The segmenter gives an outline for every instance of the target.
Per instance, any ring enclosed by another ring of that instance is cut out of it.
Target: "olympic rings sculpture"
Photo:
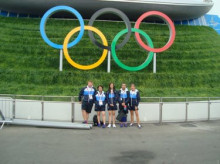
[[[147,67],[152,60],[154,52],[162,52],[166,50],[171,47],[174,42],[176,34],[175,27],[171,19],[165,14],[158,11],[150,11],[143,14],[139,17],[135,24],[134,28],[131,27],[130,21],[126,15],[121,11],[117,9],[113,8],[105,8],[101,9],[94,13],[89,21],[88,25],[84,25],[84,21],[80,13],[75,9],[68,6],[57,6],[48,10],[43,16],[40,23],[40,32],[43,39],[48,45],[56,49],[63,49],[66,60],[74,67],[83,70],[90,70],[95,68],[102,64],[107,56],[108,51],[111,51],[114,60],[118,66],[126,70],[131,71],[138,71]],[[64,40],[63,46],[52,42],[47,36],[45,30],[45,26],[48,19],[51,15],[60,11],[67,11],[71,13],[76,16],[79,21],[80,26],[75,28],[68,33]],[[90,65],[81,65],[75,62],[71,58],[68,52],[68,48],[72,47],[79,43],[83,36],[85,30],[89,30],[89,36],[93,44],[104,50],[103,51],[101,58],[96,62]],[[155,16],[160,18],[166,22],[169,28],[170,34],[169,39],[165,46],[161,48],[154,48],[153,43],[150,37],[143,31],[139,28],[142,21],[149,16]],[[115,51],[121,48],[129,41],[132,32],[135,32],[135,37],[137,42],[141,47],[149,52],[147,59],[141,65],[134,67],[128,66],[122,63],[118,58]],[[114,14],[118,16],[125,22],[126,28],[118,33],[114,38],[110,46],[109,46],[106,38],[102,32],[93,26],[94,21],[101,15],[106,13],[110,13]],[[79,31],[79,33],[75,40],[69,43],[70,37]],[[101,38],[102,42],[101,44],[94,38],[93,31]],[[123,41],[117,45],[117,42],[121,36],[126,35]],[[143,42],[140,36],[140,33],[144,38],[148,45]]]

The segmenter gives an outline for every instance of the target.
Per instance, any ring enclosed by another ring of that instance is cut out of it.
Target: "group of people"
[[[114,83],[110,83],[109,86],[108,91],[105,93],[103,90],[103,85],[98,85],[97,90],[93,87],[93,83],[92,81],[88,81],[88,85],[81,90],[79,94],[79,101],[81,102],[82,106],[82,115],[84,120],[83,122],[84,124],[88,123],[89,115],[91,113],[94,102],[95,104],[95,111],[97,112],[98,126],[99,127],[106,128],[106,114],[105,116],[106,104],[108,110],[109,118],[108,123],[109,123],[107,127],[112,128],[110,127],[116,128],[116,112],[118,108],[118,103],[119,105],[119,109],[118,114],[122,114],[119,121],[120,121],[120,127],[126,127],[128,126],[127,121],[127,114],[130,112],[131,119],[130,126],[134,126],[134,112],[136,116],[137,124],[138,128],[141,128],[138,110],[138,108],[140,100],[140,94],[138,90],[136,89],[135,84],[131,84],[130,91],[126,88],[126,84],[124,82],[121,86],[121,88],[118,92],[115,88],[115,87]],[[101,126],[101,121],[100,117],[102,116],[102,119],[103,123]]]

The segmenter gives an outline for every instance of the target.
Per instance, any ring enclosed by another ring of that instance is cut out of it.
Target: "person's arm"
[[[109,104],[109,92],[108,91],[105,93],[106,97],[106,103]]]
[[[137,95],[137,106],[139,106],[139,103],[141,99],[140,98],[140,94],[138,90]]]
[[[97,104],[99,103],[96,98],[96,93],[95,91],[95,95],[93,99],[93,100],[95,104],[95,105],[99,105]]]
[[[115,101],[116,105],[118,102],[118,92],[116,90],[114,94],[115,94],[115,99],[116,103]],[[113,102],[114,104],[114,101]]]
[[[105,99],[104,104],[105,106],[107,102],[108,104],[108,97],[106,92],[105,94]]]
[[[97,91],[95,90],[97,89],[93,88],[94,89],[93,98],[93,102],[95,102],[96,96],[95,96]]]
[[[122,102],[122,100],[120,98],[120,92],[119,90],[117,96],[118,94],[117,98],[118,97],[117,99],[119,104],[123,103]]]
[[[82,101],[83,93],[84,92],[84,88],[83,87],[79,93],[79,95],[78,100],[81,101]]]
[[[130,100],[130,94],[128,90],[127,92],[127,98],[125,102],[126,105],[127,103],[127,106]]]

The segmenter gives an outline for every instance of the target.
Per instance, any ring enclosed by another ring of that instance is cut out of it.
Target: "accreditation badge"
[[[89,97],[90,100],[93,99],[93,95],[90,94]]]
[[[102,106],[103,105],[103,101],[101,100],[99,100],[99,105]]]

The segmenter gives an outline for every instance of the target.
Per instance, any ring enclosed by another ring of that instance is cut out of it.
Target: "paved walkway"
[[[128,128],[104,129],[100,129],[96,127],[91,130],[76,130],[54,129],[43,128],[25,127],[5,126],[3,130],[0,131],[0,163],[3,164],[220,164],[220,121],[212,121],[208,122],[188,123],[177,123],[165,124],[161,126],[157,124],[145,124],[142,129],[138,129],[135,127]]]

